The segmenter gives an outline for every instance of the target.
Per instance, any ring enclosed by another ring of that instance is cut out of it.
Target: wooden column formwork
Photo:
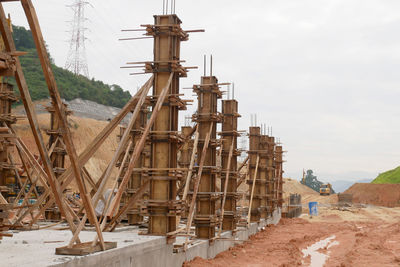
[[[283,167],[283,149],[281,145],[277,145],[275,151],[275,157],[276,171],[276,175],[278,183],[277,188],[277,200],[278,200],[277,204],[279,208],[282,208],[283,202],[283,172],[284,174]]]
[[[172,73],[173,75],[172,80],[167,97],[164,102],[156,118],[150,135],[151,143],[151,166],[149,175],[150,181],[150,194],[147,203],[147,210],[149,217],[149,234],[158,235],[163,235],[176,230],[176,217],[182,212],[182,205],[181,201],[176,199],[177,191],[177,181],[182,176],[181,172],[177,170],[177,160],[178,144],[181,140],[178,134],[178,114],[179,110],[186,109],[186,103],[179,98],[179,81],[180,77],[186,77],[187,71],[180,63],[180,42],[188,40],[188,35],[181,27],[181,20],[175,15],[160,15],[155,17],[155,25],[147,25],[147,35],[154,36],[154,61],[150,63],[146,63],[146,72],[150,72],[154,73],[153,95],[152,101],[153,109],[159,95],[167,85]]]
[[[17,101],[13,87],[14,86],[4,80],[0,84],[0,191],[4,197],[8,199],[15,197],[17,192],[21,189],[17,181],[16,176],[16,167],[14,163],[10,161],[10,155],[11,151],[15,148],[15,140],[16,136],[14,134],[10,134],[8,128],[9,127],[16,123],[16,117],[12,113],[12,104]]]
[[[130,179],[124,195],[121,201],[120,205],[122,206],[126,205],[129,201],[137,192],[141,187],[148,176],[148,172],[146,168],[148,165],[146,167],[146,157],[148,158],[149,151],[147,149],[143,149],[140,157],[136,162]],[[146,125],[148,118],[149,111],[146,104],[145,104],[141,110],[135,122],[130,134],[132,143],[135,144],[139,141],[143,133],[143,130]],[[143,223],[142,208],[143,202],[137,201],[135,205],[128,210],[126,214],[127,218],[128,224],[133,225],[138,225]],[[134,148],[133,146],[127,153],[129,153],[127,160],[125,162],[124,166],[122,166],[124,155],[125,154],[121,154],[120,160],[118,161],[116,166],[122,169],[121,174],[118,178],[118,182],[121,182],[126,172],[127,168],[129,164],[129,159],[131,158]],[[121,138],[126,130],[126,126],[121,126],[119,138]],[[145,148],[149,148],[148,147],[149,142],[147,142]],[[149,196],[148,195],[141,198],[143,199]]]
[[[256,222],[260,221],[261,215],[260,209],[261,205],[261,197],[260,199],[261,191],[261,185],[262,181],[259,177],[259,172],[255,173],[257,163],[257,159],[259,155],[260,142],[261,137],[260,133],[261,131],[260,127],[249,127],[249,152],[248,150],[249,157],[249,180],[248,178],[247,183],[252,189],[253,181],[255,181],[254,193],[251,207],[250,216],[250,222]]]
[[[54,105],[52,102],[51,105],[47,106],[46,109],[50,114],[50,129],[46,130],[46,134],[50,137],[47,145],[47,149],[49,150],[50,157],[53,167],[53,169],[57,177],[61,176],[65,171],[65,157],[66,153],[65,146],[62,142],[62,132],[60,128],[59,118],[55,113]],[[73,113],[68,109],[66,104],[64,104],[65,111],[67,116]]]
[[[274,189],[276,177],[275,176],[275,159],[274,161],[275,153],[275,138],[273,137],[268,137],[268,160],[267,164],[268,172],[267,195],[268,216],[272,216],[272,214],[274,210],[276,205],[275,192],[275,187]]]
[[[260,183],[259,181],[260,187],[260,193],[259,197],[261,202],[260,207],[261,218],[264,219],[268,218],[269,208],[268,209],[267,199],[267,195],[268,173],[268,136],[264,135],[260,135],[259,151],[260,161],[259,166],[259,170],[258,168]]]
[[[226,198],[224,208],[224,213],[222,225],[222,230],[235,230],[239,217],[236,211],[237,201],[240,196],[237,193],[237,183],[238,179],[237,162],[237,158],[241,153],[237,148],[237,139],[240,135],[238,131],[238,119],[240,116],[238,112],[238,101],[234,100],[222,100],[222,114],[223,118],[222,127],[222,132],[220,133],[222,140],[222,149],[221,147],[222,155],[221,163],[222,168],[221,177],[221,191],[225,192],[226,175],[229,170],[229,174],[227,183]],[[230,160],[229,158],[230,149],[233,142],[233,152]],[[230,165],[228,171],[228,163]]]
[[[216,165],[216,149],[220,144],[216,138],[217,123],[221,121],[221,117],[217,110],[218,106],[218,99],[222,97],[222,93],[219,89],[218,80],[215,76],[203,76],[201,79],[201,85],[194,85],[194,91],[198,96],[198,110],[193,116],[193,120],[197,122],[199,134],[197,161],[198,162],[195,171],[199,169],[200,161],[201,160],[206,137],[210,131],[210,139],[205,158],[203,168],[201,173],[200,182],[196,199],[196,208],[194,218],[194,223],[196,227],[196,236],[201,239],[210,239],[215,237],[215,228],[218,222],[216,214],[216,202],[220,197],[220,193],[216,193],[216,180],[220,170]]]
[[[65,172],[65,156],[67,155],[64,143],[62,141],[62,133],[60,129],[59,119],[55,113],[54,104],[52,103],[45,108],[50,114],[50,129],[46,130],[46,134],[49,136],[49,140],[47,146],[49,153],[50,160],[52,164],[53,170],[57,179]],[[45,211],[45,219],[50,220],[56,221],[61,220],[61,214],[58,208],[54,205]],[[72,112],[66,108],[68,106],[64,103],[65,111],[67,116],[71,114]]]

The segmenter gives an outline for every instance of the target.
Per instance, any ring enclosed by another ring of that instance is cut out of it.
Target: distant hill
[[[374,184],[399,184],[400,182],[400,166],[396,168],[380,174],[379,175],[376,179],[371,182]]]
[[[90,100],[103,105],[122,108],[128,102],[131,97],[130,91],[124,91],[119,85],[109,85],[97,80],[87,78],[81,75],[77,76],[69,71],[52,64],[52,67],[56,80],[61,97],[69,101],[78,98],[86,100]],[[17,50],[27,52],[28,54],[20,57],[21,63],[31,96],[33,100],[45,99],[49,97],[47,86],[44,77],[31,32],[23,27],[13,26],[13,35]],[[11,80],[10,83],[16,83]]]

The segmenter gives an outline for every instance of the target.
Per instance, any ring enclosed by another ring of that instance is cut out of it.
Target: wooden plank
[[[62,255],[79,256],[83,256],[104,250],[108,250],[112,249],[117,248],[117,242],[105,242],[104,244],[104,248],[98,245],[94,246],[93,247],[91,242],[87,242],[85,243],[78,244],[70,248],[67,246],[56,248],[56,255]]]
[[[85,166],[83,166],[82,169],[85,179],[90,185],[92,188],[93,189],[97,191],[98,187],[97,188],[96,184],[90,174]]]
[[[242,169],[246,164],[249,159],[249,156],[247,156],[245,160],[242,162],[237,171],[240,172]]]
[[[232,140],[232,141],[229,152],[227,167],[226,171],[226,175],[225,179],[224,188],[223,199],[221,205],[221,215],[220,219],[218,237],[222,236],[221,235],[222,231],[223,218],[224,216],[225,206],[227,191],[228,184],[230,172],[231,163],[231,159],[233,154],[234,144],[234,140]]]
[[[197,151],[198,142],[199,138],[199,133],[197,129],[195,136],[193,148],[193,151],[191,157],[189,169],[186,179],[184,192],[183,193],[182,200],[184,201],[186,200],[190,185],[190,181],[192,176],[194,164],[195,162]]]
[[[9,205],[7,201],[3,196],[1,193],[0,191],[0,209],[2,205]]]

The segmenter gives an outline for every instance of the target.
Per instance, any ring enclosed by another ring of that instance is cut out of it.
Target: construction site
[[[200,55],[203,66],[186,66],[186,59],[181,57],[182,45],[190,46],[190,36],[203,34],[207,29],[186,29],[177,13],[175,0],[163,1],[162,15],[147,14],[154,22],[123,31],[135,35],[121,41],[152,39],[153,58],[127,63],[122,69],[136,70],[132,75],[147,75],[147,80],[121,109],[80,99],[65,101],[61,96],[40,24],[40,19],[31,0],[0,0],[0,28],[2,40],[0,62],[0,259],[0,266],[240,266],[400,266],[400,185],[355,184],[343,193],[319,193],[285,174],[286,157],[290,152],[267,124],[258,123],[257,115],[251,115],[251,124],[246,128],[240,128],[243,111],[233,83],[224,81],[215,70],[213,56]],[[34,102],[20,61],[27,53],[17,50],[11,24],[14,14],[7,14],[2,6],[6,3],[21,6],[32,36],[50,98]],[[190,88],[182,88],[180,81],[198,67],[202,74]],[[190,104],[196,110],[189,116],[182,116]],[[318,203],[318,213],[312,213],[310,203]],[[191,90],[192,98],[187,100],[182,90]],[[242,140],[249,145],[246,150],[239,144]],[[182,125],[182,118],[189,122]]]

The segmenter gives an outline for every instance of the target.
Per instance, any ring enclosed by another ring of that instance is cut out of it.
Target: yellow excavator
[[[324,184],[320,186],[320,194],[321,196],[325,195],[329,195],[328,196],[332,193],[332,188],[331,184],[327,183],[329,184]]]

